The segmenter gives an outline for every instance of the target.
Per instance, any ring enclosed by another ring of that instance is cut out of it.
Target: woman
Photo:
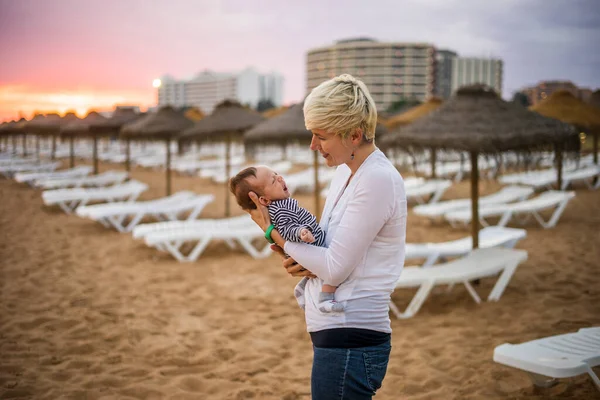
[[[314,354],[311,382],[312,400],[353,399],[370,399],[381,386],[387,368],[391,347],[391,329],[389,315],[389,299],[403,267],[407,213],[404,183],[398,171],[375,145],[374,138],[377,119],[376,107],[364,83],[349,75],[342,75],[322,83],[313,89],[304,104],[305,125],[313,134],[310,149],[320,152],[328,166],[338,168],[330,186],[320,225],[326,233],[326,248],[285,241],[272,225],[266,208],[259,203],[255,193],[249,195],[258,209],[249,211],[254,221],[266,232],[265,236],[291,256],[282,263],[290,275],[317,277],[309,280],[305,288],[305,313],[307,328],[313,342]],[[324,313],[318,310],[320,288],[324,284],[338,287],[334,298],[344,304],[344,312],[337,314]]]

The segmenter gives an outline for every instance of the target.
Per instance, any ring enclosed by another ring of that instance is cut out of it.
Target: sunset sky
[[[117,104],[155,105],[155,96],[152,80],[167,73],[177,78],[189,77],[203,70],[236,71],[251,65],[264,72],[276,70],[285,76],[285,102],[294,102],[303,98],[305,85],[304,56],[308,49],[330,44],[341,38],[365,36],[384,41],[416,41],[433,43],[436,47],[451,49],[464,56],[492,56],[504,59],[504,97],[509,98],[516,89],[547,79],[571,80],[577,85],[597,89],[600,84],[600,0],[383,0],[361,1],[306,0],[300,1],[252,0],[0,0],[0,121],[18,117],[19,112],[29,118],[34,111],[64,111],[74,108],[81,116],[91,107],[108,110]]]

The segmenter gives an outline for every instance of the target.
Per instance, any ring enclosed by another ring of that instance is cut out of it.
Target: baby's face
[[[267,203],[271,201],[286,199],[290,197],[290,194],[283,178],[271,169],[265,166],[257,166],[256,181],[251,183],[258,185],[256,187],[261,187],[264,199],[268,201]]]

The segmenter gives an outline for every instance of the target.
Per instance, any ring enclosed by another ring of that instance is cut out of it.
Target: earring
[[[354,151],[354,149],[351,154],[351,160],[354,160],[355,156]]]

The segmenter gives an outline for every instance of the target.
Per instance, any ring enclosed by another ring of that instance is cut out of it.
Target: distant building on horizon
[[[436,59],[435,68],[436,72],[435,87],[435,95],[443,99],[447,99],[450,98],[453,92],[452,87],[452,82],[453,62],[458,56],[456,52],[448,50],[438,49],[436,52]]]
[[[535,86],[523,88],[520,91],[526,95],[531,105],[535,105],[545,99],[553,93],[559,90],[566,90],[578,98],[586,102],[590,101],[592,90],[588,88],[580,88],[571,81],[565,80],[566,81],[556,80],[551,80],[547,81],[541,81]]]
[[[462,86],[476,84],[484,84],[490,86],[497,92],[499,96],[502,96],[503,72],[503,61],[499,59],[489,58],[461,57],[456,57],[452,59],[452,94]]]
[[[259,73],[256,69],[249,67],[238,73],[225,73],[206,70],[189,79],[178,80],[168,75],[162,76],[157,86],[158,98],[158,106],[169,105],[176,107],[192,106],[200,108],[204,113],[210,114],[218,103],[226,99],[234,99],[255,109],[261,100],[269,100],[277,107],[283,104],[283,91],[284,79],[282,75],[276,72],[265,74]]]
[[[307,93],[324,81],[344,73],[348,73],[362,80],[367,85],[379,111],[384,111],[394,102],[402,98],[425,101],[431,97],[435,90],[435,49],[433,45],[426,43],[381,42],[367,38],[354,38],[336,41],[333,45],[311,49],[306,54],[306,87]]]

